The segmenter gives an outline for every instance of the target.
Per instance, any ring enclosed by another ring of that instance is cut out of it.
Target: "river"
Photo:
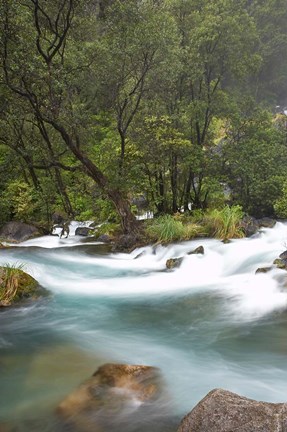
[[[0,422],[17,424],[19,431],[39,431],[54,432],[57,428],[53,414],[57,404],[100,366],[107,362],[151,365],[160,368],[164,384],[166,397],[159,408],[163,413],[154,426],[145,431],[176,431],[175,424],[211,389],[220,387],[254,399],[276,402],[286,402],[287,363],[287,273],[276,268],[265,274],[255,274],[256,268],[270,265],[287,247],[287,223],[278,222],[273,229],[262,229],[259,234],[249,239],[232,240],[228,245],[213,239],[196,240],[173,245],[141,248],[129,254],[111,254],[104,245],[72,235],[67,239],[49,236],[27,241],[12,248],[0,250],[0,265],[19,263],[46,288],[51,292],[50,296],[34,304],[0,311]],[[167,258],[185,256],[181,267],[171,272],[164,271]],[[115,427],[116,432],[140,430],[135,415],[129,427]],[[199,245],[204,245],[205,255],[187,255]],[[167,412],[171,416],[170,427],[163,426]]]

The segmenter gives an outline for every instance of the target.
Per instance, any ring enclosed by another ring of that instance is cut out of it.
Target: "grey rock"
[[[253,217],[249,216],[245,216],[242,220],[241,222],[241,226],[247,238],[255,234],[259,229],[259,224],[257,220]]]
[[[133,250],[136,246],[138,241],[138,237],[134,235],[128,234],[124,234],[117,238],[116,243],[114,249],[115,252],[122,252],[129,251]]]
[[[274,403],[260,402],[246,398],[222,389],[216,389],[208,393],[206,397],[198,403],[194,409],[183,419],[177,432],[273,432],[287,432],[287,404],[283,403],[272,404]]]
[[[280,254],[279,257],[280,259],[285,260],[287,259],[287,250],[286,250]]]
[[[5,224],[0,230],[0,238],[10,242],[22,242],[27,240],[41,235],[41,233],[39,229],[32,225],[27,224],[22,222],[13,221]]]
[[[258,219],[258,223],[260,227],[269,228],[273,228],[275,225],[276,224],[276,220],[268,217],[262,217],[264,218]]]
[[[77,227],[75,231],[75,235],[84,236],[89,236],[91,234],[92,230],[92,228],[88,227]]]

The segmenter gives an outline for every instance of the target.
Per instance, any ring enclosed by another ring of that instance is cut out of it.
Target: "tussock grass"
[[[209,236],[218,238],[222,240],[228,240],[232,238],[240,238],[244,237],[244,233],[242,228],[241,223],[243,216],[243,212],[241,206],[225,206],[222,210],[214,209],[205,214],[203,218],[203,222],[206,227]]]
[[[34,290],[38,283],[29,275],[22,270],[25,268],[24,264],[17,263],[15,264],[7,264],[0,268],[0,306],[10,306],[13,302],[30,295]]]
[[[193,223],[183,224],[182,221],[176,219],[169,215],[165,215],[156,219],[153,219],[150,224],[146,229],[146,232],[150,239],[159,243],[167,243],[175,241],[179,241],[188,240],[198,236],[202,235],[202,227],[198,225]]]

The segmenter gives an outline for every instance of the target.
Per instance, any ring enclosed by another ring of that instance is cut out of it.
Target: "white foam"
[[[33,253],[27,255],[26,269],[44,286],[53,291],[68,294],[78,294],[92,296],[122,296],[181,295],[187,293],[192,294],[202,291],[218,292],[218,294],[225,297],[228,304],[227,309],[239,317],[256,317],[287,307],[287,295],[280,285],[277,276],[279,271],[275,270],[270,273],[255,275],[255,270],[259,267],[271,265],[274,259],[286,249],[287,233],[287,224],[280,222],[272,229],[263,229],[260,235],[253,238],[234,240],[228,244],[212,239],[203,239],[165,246],[145,247],[136,250],[129,254],[111,254],[107,256],[90,256],[73,251],[65,250],[57,251],[57,247],[81,245],[77,236],[72,236],[67,239],[49,236],[27,241],[18,246],[38,246],[55,250],[46,253],[40,263],[38,252],[37,260],[33,261]],[[173,271],[166,271],[166,262],[168,258],[184,257],[181,266]],[[1,262],[16,262],[20,259],[15,255],[1,255]],[[199,245],[204,245],[205,255],[196,254],[187,255]]]

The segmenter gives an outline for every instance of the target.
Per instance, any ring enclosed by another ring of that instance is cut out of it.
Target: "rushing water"
[[[99,365],[109,362],[152,365],[160,368],[165,387],[166,398],[161,402],[162,419],[158,420],[153,431],[174,431],[179,418],[189,411],[211,388],[220,387],[256,399],[278,402],[286,401],[287,363],[287,280],[284,271],[275,269],[265,274],[255,274],[256,268],[270,265],[287,246],[287,224],[277,223],[274,229],[264,229],[255,238],[235,240],[228,244],[208,239],[155,248],[149,247],[139,249],[130,254],[112,254],[102,245],[73,236],[66,239],[55,237],[44,237],[28,241],[10,249],[0,250],[0,265],[8,263],[24,263],[25,269],[53,294],[49,297],[32,305],[0,311],[0,422],[21,424],[19,430],[55,432],[57,428],[53,414],[58,403],[96,370]],[[164,271],[167,258],[185,256],[181,267],[171,272]],[[133,416],[128,427],[115,427],[115,431],[138,431],[137,416]],[[187,255],[199,245],[204,245],[205,255]],[[175,420],[163,426],[167,414]],[[147,432],[153,429],[146,427]]]

